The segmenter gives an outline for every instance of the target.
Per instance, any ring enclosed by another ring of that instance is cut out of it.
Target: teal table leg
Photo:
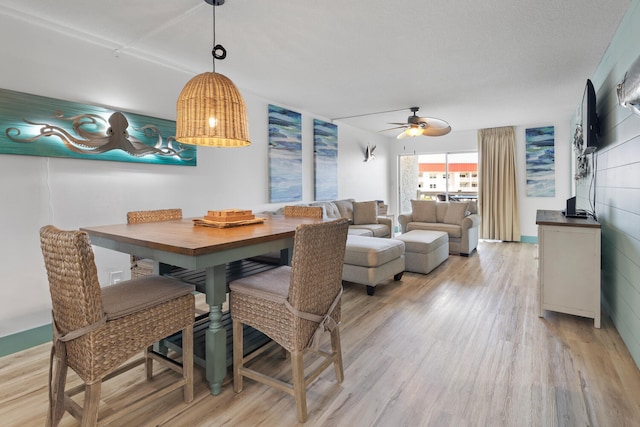
[[[292,254],[292,250],[288,249],[290,248],[286,248],[281,250],[280,251],[280,264],[283,265],[291,265]]]
[[[209,316],[210,322],[209,326],[206,332],[206,340],[205,344],[206,352],[206,377],[213,395],[220,394],[222,387],[222,383],[226,375],[226,330],[223,326],[221,321],[222,315],[222,305],[226,298],[226,281],[225,264],[212,267],[206,268],[206,300],[210,307],[210,312]]]
[[[160,275],[164,275],[169,273],[171,269],[171,266],[163,263],[155,262],[154,261],[153,274]],[[164,340],[154,343],[153,346],[154,351],[158,353],[166,356],[168,353],[168,348]]]

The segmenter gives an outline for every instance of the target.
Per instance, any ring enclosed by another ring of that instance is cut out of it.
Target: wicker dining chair
[[[284,207],[284,216],[295,217],[323,218],[323,211],[322,207],[318,206],[288,206],[290,205]]]
[[[194,305],[193,286],[172,278],[151,275],[100,288],[94,257],[88,234],[80,231],[64,231],[50,225],[40,228],[41,247],[47,273],[52,303],[53,325],[53,342],[50,361],[49,400],[48,426],[56,426],[66,410],[81,421],[81,426],[92,426],[108,422],[176,389],[183,388],[184,402],[193,401],[193,329]],[[120,412],[108,414],[98,421],[101,386],[103,382],[142,363],[146,364],[147,379],[152,377],[152,363],[154,359],[181,374],[181,379],[128,404]],[[151,346],[154,342],[182,330],[182,364],[152,351]],[[65,390],[67,367],[76,372],[83,382],[80,386]],[[71,398],[84,389],[83,408]],[[144,351],[144,357],[125,363],[137,354]]]
[[[156,222],[181,219],[183,218],[182,209],[163,209],[161,210],[131,211],[127,213],[127,224],[134,224]],[[145,276],[153,273],[153,262],[151,261],[137,256],[131,255],[131,265],[130,270],[132,279]]]
[[[329,366],[333,364],[338,383],[344,379],[339,329],[341,314],[342,273],[348,225],[348,220],[340,219],[335,221],[313,224],[301,224],[296,229],[291,267],[283,266],[231,282],[230,287],[230,308],[233,325],[233,350],[234,390],[239,393],[243,388],[243,377],[247,377],[294,395],[298,420],[303,423],[307,418],[306,387]],[[290,353],[293,375],[293,384],[269,377],[244,365],[270,346],[264,347],[244,358],[242,336],[243,324],[249,325],[265,334]],[[303,355],[304,349],[311,349],[325,358],[322,364],[305,378]],[[318,351],[319,338],[325,330],[331,333],[331,352]]]

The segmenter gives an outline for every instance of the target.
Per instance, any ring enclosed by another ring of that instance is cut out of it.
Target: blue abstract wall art
[[[175,141],[175,122],[131,113],[116,111],[101,107],[0,89],[0,154],[12,154],[143,163],[190,166],[196,166],[196,147]]]
[[[526,189],[528,197],[555,197],[555,163],[554,126],[546,126],[548,127],[530,128],[525,130],[526,152]]]
[[[269,104],[268,110],[269,132],[269,200],[272,203],[296,201],[302,201],[302,149],[301,126],[301,114]]]
[[[338,178],[337,174],[338,146],[338,132],[337,125],[316,119],[313,120],[314,139],[315,186],[315,200],[321,201],[330,200],[334,200],[338,198]]]

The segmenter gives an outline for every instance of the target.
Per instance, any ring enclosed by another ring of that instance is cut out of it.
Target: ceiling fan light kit
[[[389,130],[403,128],[406,129],[396,137],[402,139],[407,137],[426,136],[442,136],[448,134],[451,130],[450,125],[444,120],[431,117],[418,117],[417,114],[419,107],[411,107],[412,115],[408,117],[406,123],[389,123],[399,126],[396,128],[386,129]]]

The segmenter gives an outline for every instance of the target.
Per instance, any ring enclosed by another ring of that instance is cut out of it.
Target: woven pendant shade
[[[248,129],[248,123],[245,103],[237,88],[231,80],[222,74],[211,72],[206,72],[196,76],[189,81],[182,90],[177,101],[176,140],[183,143],[203,146],[224,147],[241,147],[250,145]]]

